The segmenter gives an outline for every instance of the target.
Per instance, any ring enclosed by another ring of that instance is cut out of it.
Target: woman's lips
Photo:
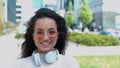
[[[41,42],[41,45],[44,47],[48,47],[50,44],[50,42]]]

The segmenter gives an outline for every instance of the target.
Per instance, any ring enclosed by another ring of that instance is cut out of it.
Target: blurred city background
[[[20,50],[21,44],[24,40],[23,38],[24,34],[26,31],[27,23],[29,20],[34,14],[37,9],[45,7],[45,8],[49,8],[53,10],[64,18],[65,18],[70,35],[69,40],[68,47],[66,51],[67,56],[68,55],[72,55],[75,59],[76,58],[79,63],[81,68],[120,68],[120,20],[120,0],[0,0],[0,55],[1,53],[0,62],[0,68],[10,68],[11,66],[14,62],[14,60],[20,56]]]

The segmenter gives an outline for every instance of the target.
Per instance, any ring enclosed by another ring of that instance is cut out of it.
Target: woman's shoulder
[[[80,68],[80,66],[77,61],[73,56],[67,55],[61,55],[59,56],[63,58],[62,59],[65,64],[66,67],[67,65],[67,68]]]
[[[21,58],[16,59],[17,62],[27,62],[32,60],[32,57],[30,55],[29,57]]]
[[[30,57],[22,58],[15,59],[13,64],[13,68],[21,68],[26,66],[26,62],[28,66],[29,65],[32,65],[33,63],[31,55]]]
[[[67,60],[72,61],[76,61],[74,57],[69,55],[61,55],[60,53],[59,57],[63,57],[61,58]]]

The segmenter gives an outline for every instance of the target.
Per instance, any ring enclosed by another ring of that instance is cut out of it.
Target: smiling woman
[[[38,49],[39,52],[45,52],[49,51],[54,48],[55,45],[57,40],[58,35],[56,34],[58,33],[56,25],[54,20],[50,18],[44,17],[46,18],[41,18],[37,20],[35,26],[34,30],[33,37],[35,44]]]
[[[45,8],[40,8],[36,13],[30,20],[28,23],[28,27],[24,37],[25,39],[25,40],[22,45],[22,50],[21,54],[22,54],[21,58],[16,62],[14,68],[79,68],[79,65],[73,57],[69,57],[65,55],[66,44],[68,35],[66,24],[64,18],[63,18],[57,14],[52,10]]]

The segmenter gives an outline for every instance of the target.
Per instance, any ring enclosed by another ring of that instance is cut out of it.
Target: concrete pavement
[[[14,33],[11,33],[11,34],[0,36],[0,68],[10,68],[14,61],[17,57],[19,53],[20,50],[19,49],[17,46],[17,41],[18,40],[14,39]]]
[[[69,41],[68,46],[66,53],[67,55],[78,56],[90,56],[103,55],[120,55],[120,45],[118,46],[93,46],[95,47],[91,46],[85,46],[79,45],[75,43],[70,42]]]

